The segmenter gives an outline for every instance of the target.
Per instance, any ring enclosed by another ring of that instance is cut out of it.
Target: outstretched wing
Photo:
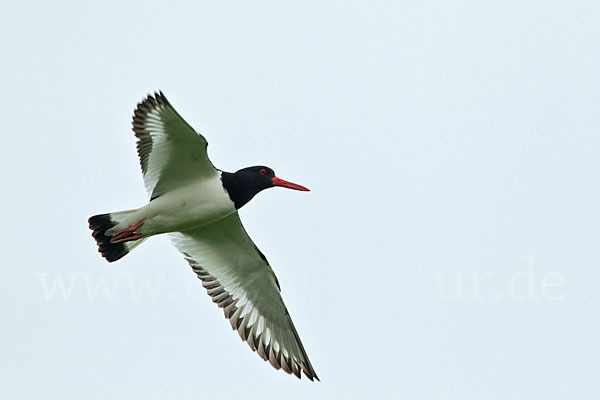
[[[309,380],[318,379],[281,297],[277,279],[266,259],[250,239],[242,225],[238,213],[236,212],[212,224],[191,231],[172,233],[171,237],[176,247],[183,253],[215,303],[224,310],[225,317],[229,319],[233,329],[237,330],[242,340],[246,341],[250,347],[277,369],[282,369],[288,373],[293,373],[300,378],[302,370]]]
[[[185,186],[191,182],[219,173],[208,159],[206,139],[192,128],[177,112],[161,92],[149,96],[137,105],[132,122],[134,133],[138,139],[137,146],[138,155],[140,159],[145,186],[152,200],[173,189]]]

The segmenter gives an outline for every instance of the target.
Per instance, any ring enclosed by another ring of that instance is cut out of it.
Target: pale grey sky
[[[600,202],[598,109],[600,105],[600,7],[596,1],[520,1],[326,2],[11,2],[3,5],[0,24],[2,91],[0,121],[4,143],[0,159],[3,187],[2,269],[0,284],[0,398],[145,399],[259,398],[550,399],[597,397],[599,337],[597,282],[600,278]],[[116,264],[107,264],[98,254],[85,221],[90,215],[142,206],[146,199],[129,121],[136,103],[151,91],[162,89],[185,119],[206,136],[213,164],[229,172],[254,164],[268,164],[280,176],[311,188],[310,194],[274,189],[260,194],[240,212],[248,232],[269,259],[281,283],[282,294],[321,382],[301,381],[269,367],[238,338],[184,260],[165,237],[152,238]]]

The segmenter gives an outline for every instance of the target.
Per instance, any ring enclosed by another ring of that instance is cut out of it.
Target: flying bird
[[[184,256],[213,300],[224,312],[232,327],[248,345],[275,368],[300,377],[302,372],[311,380],[318,379],[281,296],[279,283],[266,258],[249,237],[241,222],[238,211],[262,190],[277,186],[302,191],[310,191],[303,186],[278,178],[270,167],[256,166],[241,169],[233,173],[222,171],[214,167],[208,157],[206,139],[192,128],[176,111],[161,91],[145,98],[135,109],[132,123],[145,186],[150,196],[150,202],[141,208],[92,216],[88,222],[101,254],[109,262],[118,261],[150,236],[168,233],[173,243]]]

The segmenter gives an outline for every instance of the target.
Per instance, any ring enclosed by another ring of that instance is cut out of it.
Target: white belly
[[[211,179],[166,193],[138,210],[132,218],[131,224],[143,219],[144,223],[136,232],[149,236],[162,233],[183,231],[199,227],[222,218],[234,212],[235,208],[233,203],[224,189],[220,179]]]

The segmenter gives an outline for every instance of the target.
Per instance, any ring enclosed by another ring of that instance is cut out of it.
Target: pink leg
[[[114,244],[123,242],[132,241],[140,239],[144,237],[144,235],[140,234],[131,234],[131,235],[117,239],[111,239],[111,241],[110,242]]]
[[[111,243],[119,243],[128,241],[137,240],[144,236],[141,234],[135,234],[135,230],[142,226],[144,222],[143,219],[135,224],[125,228],[113,234],[111,239]]]

